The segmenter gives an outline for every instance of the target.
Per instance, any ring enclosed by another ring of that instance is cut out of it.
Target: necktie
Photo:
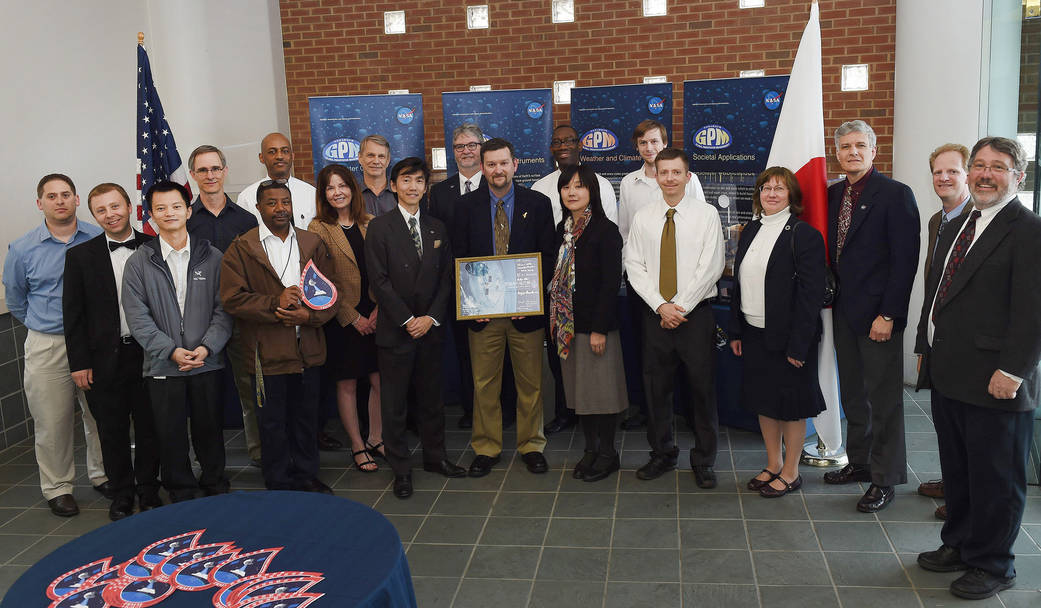
[[[504,206],[504,201],[499,200],[496,206],[496,211],[494,223],[494,239],[495,255],[506,255],[508,251],[508,247],[510,235],[510,229],[508,220]]]
[[[660,249],[660,263],[659,286],[661,296],[667,301],[671,301],[677,292],[677,269],[675,223],[673,217],[676,212],[675,208],[666,211],[666,218],[662,233]]]
[[[472,184],[470,180],[466,180],[465,185],[465,193],[470,193],[472,190]]]
[[[109,241],[108,245],[111,253],[122,247],[126,247],[127,249],[134,250],[136,249],[138,245],[136,239],[132,239],[122,242],[117,242]]]
[[[418,255],[421,260],[423,253],[423,248],[420,234],[417,228],[417,219],[413,216],[409,218],[409,231]]]
[[[949,222],[947,214],[941,214],[941,218],[939,223],[935,240],[934,245],[934,249],[933,254],[935,254],[936,247],[946,227]]]
[[[836,262],[838,261],[841,254],[851,221],[853,203],[852,198],[852,186],[847,184],[840,208],[837,227]]]
[[[972,243],[975,235],[976,221],[981,215],[980,210],[973,210],[961,233],[955,242],[938,288],[932,316],[935,323],[935,311],[937,306],[943,302],[952,283],[954,274],[962,263],[968,250]]]

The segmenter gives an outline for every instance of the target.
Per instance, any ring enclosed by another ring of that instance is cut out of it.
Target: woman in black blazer
[[[799,488],[802,482],[798,469],[805,433],[805,419],[819,414],[825,407],[818,380],[817,347],[821,332],[820,313],[825,291],[825,246],[821,233],[796,217],[802,210],[801,189],[793,173],[784,167],[770,167],[756,180],[753,209],[757,217],[744,226],[739,241],[734,274],[736,278],[730,320],[731,349],[743,362],[742,405],[757,414],[767,453],[767,466],[747,483],[749,490],[758,490],[763,497],[778,497]]]
[[[560,359],[566,400],[579,416],[585,436],[585,453],[574,469],[573,477],[589,482],[603,479],[620,468],[619,455],[613,443],[618,414],[627,408],[623,363],[616,311],[618,291],[622,273],[622,240],[616,225],[604,215],[596,173],[587,166],[577,165],[563,168],[558,183],[563,216],[556,233],[558,252],[555,269],[549,288],[550,327]]]

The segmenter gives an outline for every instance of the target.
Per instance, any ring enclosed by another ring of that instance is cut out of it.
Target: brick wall
[[[674,86],[674,131],[682,134],[682,81],[735,76],[743,69],[765,69],[767,75],[788,74],[808,15],[809,0],[768,0],[765,8],[739,10],[737,0],[668,0],[668,16],[644,18],[641,0],[575,0],[575,23],[552,24],[549,0],[490,0],[490,29],[467,30],[464,6],[481,1],[411,0],[282,0],[280,4],[292,138],[296,152],[296,173],[301,179],[312,179],[308,106],[308,96],[386,93],[391,88],[423,94],[427,148],[444,146],[440,93],[468,89],[471,84],[490,84],[493,89],[551,87],[554,80],[575,80],[577,86],[639,83],[647,75],[665,75]],[[895,55],[895,0],[821,0],[825,129],[829,134],[844,120],[863,117],[880,135],[876,166],[887,173],[891,170]],[[842,63],[870,63],[870,91],[840,92],[840,75]],[[406,10],[406,34],[384,35],[383,11]],[[568,121],[569,105],[554,107],[555,122]],[[837,163],[829,161],[830,177],[838,171]]]

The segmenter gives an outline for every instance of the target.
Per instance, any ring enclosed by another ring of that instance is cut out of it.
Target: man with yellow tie
[[[680,149],[666,147],[657,155],[655,163],[662,199],[641,209],[635,214],[624,251],[625,268],[632,286],[647,306],[642,319],[644,335],[644,381],[648,405],[648,439],[651,449],[651,460],[637,471],[637,477],[646,480],[655,479],[676,466],[678,451],[672,433],[673,415],[671,398],[677,366],[682,365],[691,389],[695,442],[690,452],[690,461],[698,486],[702,488],[716,487],[716,477],[713,470],[717,449],[718,423],[714,385],[715,361],[713,342],[715,325],[709,300],[717,294],[716,284],[724,268],[724,251],[721,225],[717,210],[704,202],[684,193],[690,176],[688,160]]]

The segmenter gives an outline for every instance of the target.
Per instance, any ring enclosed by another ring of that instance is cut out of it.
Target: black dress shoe
[[[463,412],[465,413],[459,418],[458,424],[458,429],[472,429],[473,425],[472,414]]]
[[[72,494],[64,494],[52,499],[48,500],[48,504],[53,514],[63,517],[71,517],[79,514],[79,508]]]
[[[692,467],[698,488],[707,489],[715,488],[717,485],[717,478],[712,466],[698,465]]]
[[[536,474],[546,473],[549,469],[548,464],[544,456],[541,452],[531,452],[521,455],[521,459],[525,464],[529,472]]]
[[[488,475],[491,471],[492,467],[500,462],[500,455],[493,456],[477,455],[469,466],[468,477],[482,477]]]
[[[880,486],[872,484],[857,504],[857,510],[866,513],[873,513],[881,510],[888,506],[895,496],[895,491],[893,486]]]
[[[466,469],[462,468],[447,460],[443,460],[437,463],[424,463],[423,470],[429,472],[439,473],[448,478],[454,478],[465,477],[467,473]]]
[[[413,493],[413,488],[411,474],[407,474],[395,476],[393,488],[393,495],[400,499],[405,499],[410,497]]]
[[[949,590],[953,595],[966,599],[976,600],[988,598],[1015,585],[1015,577],[1003,577],[995,575],[978,568],[973,568],[951,583]]]
[[[647,419],[645,415],[638,413],[624,419],[621,423],[620,428],[623,430],[638,430],[645,427]]]
[[[573,427],[577,424],[577,416],[569,416],[558,416],[549,423],[544,426],[544,431],[546,435],[554,434]]]
[[[581,480],[585,478],[590,469],[597,458],[597,452],[586,450],[583,456],[576,465],[573,471],[573,478]]]
[[[329,495],[333,495],[334,493],[330,487],[320,480],[316,478],[313,478],[299,484],[296,489],[302,491],[320,493]]]
[[[970,567],[961,560],[959,549],[945,545],[941,545],[937,550],[920,553],[917,557],[917,562],[923,569],[935,572],[951,572],[965,570]]]
[[[139,510],[142,512],[163,506],[162,500],[157,492],[147,492],[140,495],[138,499]]]
[[[106,481],[101,484],[93,486],[93,489],[101,494],[106,498],[113,501],[116,497],[116,493],[112,485],[109,481]]]
[[[857,482],[872,482],[869,466],[849,463],[839,470],[826,472],[823,477],[825,483],[836,485]]]
[[[114,499],[109,508],[109,517],[111,521],[117,521],[125,518],[133,514],[134,510],[134,500],[132,495],[130,496],[118,496]]]
[[[346,449],[343,443],[342,443],[333,437],[323,432],[318,432],[317,439],[319,450],[324,451],[345,451]]]
[[[596,459],[591,467],[586,470],[585,475],[582,480],[586,482],[595,482],[606,478],[616,471],[620,470],[620,463],[619,456],[616,454],[612,456],[599,455]]]
[[[642,480],[652,480],[657,478],[665,473],[674,469],[676,465],[676,461],[675,457],[667,457],[659,455],[653,455],[650,461],[641,468],[636,471],[636,477]]]

